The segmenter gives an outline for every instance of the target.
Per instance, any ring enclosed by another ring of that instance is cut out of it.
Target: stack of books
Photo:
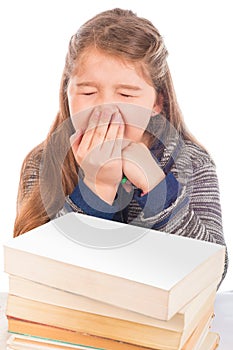
[[[11,334],[8,343],[8,349],[20,350],[49,349],[59,350],[87,349],[124,350],[210,350],[218,348],[219,334],[211,332],[211,324],[214,314],[214,304],[217,287],[221,279],[224,268],[225,254],[225,247],[216,244],[138,227],[133,228],[135,239],[131,235],[130,242],[109,248],[99,248],[78,242],[74,239],[74,226],[79,238],[80,230],[84,231],[89,243],[91,235],[101,235],[99,227],[103,226],[104,235],[114,228],[106,228],[110,223],[104,220],[76,213],[70,213],[9,241],[4,246],[5,270],[9,275],[9,293],[6,313],[8,320],[8,330]],[[112,222],[113,227],[117,228],[116,233],[127,231],[127,224]]]

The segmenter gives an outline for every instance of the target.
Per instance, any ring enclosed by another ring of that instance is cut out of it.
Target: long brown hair
[[[40,144],[28,154],[23,163],[20,178],[17,205],[17,214],[14,229],[15,237],[50,220],[63,206],[65,196],[71,193],[78,181],[78,168],[70,147],[69,139],[74,131],[70,117],[67,96],[67,85],[81,55],[89,48],[95,48],[104,52],[135,63],[143,63],[146,68],[146,72],[153,84],[155,89],[163,98],[162,114],[184,139],[192,139],[185,126],[182,117],[177,101],[166,59],[168,54],[162,38],[158,31],[149,20],[139,17],[131,11],[119,9],[118,8],[100,13],[88,21],[71,37],[60,87],[60,102],[59,111],[45,141]]]

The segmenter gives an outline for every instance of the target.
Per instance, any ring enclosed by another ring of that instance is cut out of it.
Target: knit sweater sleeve
[[[177,167],[186,172],[186,179],[183,183],[181,192],[175,201],[167,208],[156,215],[149,217],[145,217],[143,210],[140,214],[140,220],[144,226],[170,233],[216,243],[218,244],[225,245],[222,223],[222,219],[218,179],[215,166],[211,158],[207,153],[192,144],[178,162],[183,165],[175,164],[174,174],[178,177]],[[226,273],[228,264],[228,257],[226,252],[224,277]]]
[[[204,240],[220,244],[225,244],[222,227],[222,222],[220,200],[218,181],[215,166],[210,157],[206,156],[196,162],[192,162],[192,167],[189,166],[189,173],[186,177],[185,181],[183,181],[182,188],[179,195],[173,203],[167,208],[156,215],[146,218],[143,212],[141,214],[141,218],[146,226],[150,226],[167,232]],[[177,169],[174,170],[174,175],[178,177],[177,173]]]

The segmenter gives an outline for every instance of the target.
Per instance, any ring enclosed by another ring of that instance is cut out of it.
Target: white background
[[[232,145],[232,90],[233,72],[232,65],[233,59],[232,40],[233,26],[231,1],[222,0],[216,1],[201,0],[191,1],[179,0],[129,1],[87,1],[70,0],[56,1],[44,0],[40,1],[20,0],[0,2],[0,43],[1,47],[0,82],[0,109],[1,113],[0,156],[1,163],[0,238],[0,245],[12,236],[19,175],[22,162],[28,152],[45,138],[58,109],[58,96],[60,80],[69,39],[82,23],[99,12],[115,7],[130,9],[153,22],[163,36],[169,52],[169,63],[179,103],[183,112],[186,123],[191,131],[209,151],[215,160],[219,179],[225,236],[229,250],[230,266],[227,276],[220,290],[233,290],[233,244],[231,218],[232,188],[232,167],[231,163]],[[6,291],[8,284],[7,276],[3,272],[3,253],[0,249],[0,291]]]

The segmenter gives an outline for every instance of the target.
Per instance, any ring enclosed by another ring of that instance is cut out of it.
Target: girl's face
[[[71,118],[75,116],[78,118],[79,114],[82,115],[81,111],[90,110],[99,105],[109,104],[117,106],[122,114],[125,121],[125,138],[139,142],[142,136],[151,116],[152,110],[160,112],[159,107],[156,103],[157,95],[154,87],[147,82],[140,71],[133,63],[124,62],[118,58],[105,54],[94,49],[87,51],[79,64],[79,65],[69,82],[67,91],[69,107]],[[85,118],[88,119],[88,114],[85,114]]]

